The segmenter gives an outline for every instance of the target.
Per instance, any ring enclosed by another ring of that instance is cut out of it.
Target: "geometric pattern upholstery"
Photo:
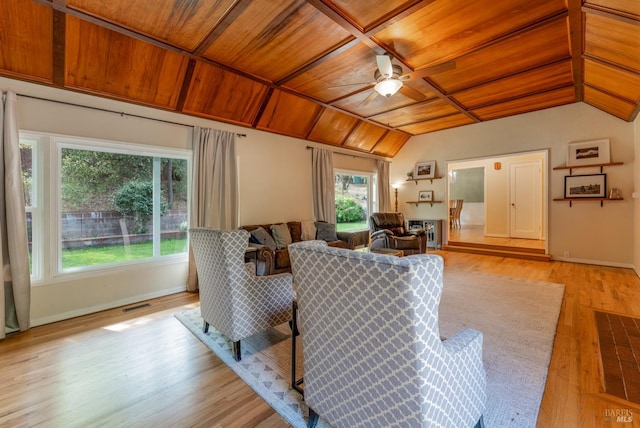
[[[486,402],[486,375],[482,361],[482,333],[468,328],[445,340],[441,339],[438,324],[438,310],[443,284],[443,261],[440,256],[423,254],[401,257],[327,247],[316,240],[289,245],[297,299],[299,328],[303,342],[304,396],[306,404],[333,427],[473,427],[481,418]]]
[[[291,274],[286,273],[269,276],[256,276],[254,263],[245,263],[244,258],[249,239],[249,233],[245,230],[222,231],[206,228],[191,228],[190,233],[190,242],[193,249],[199,285],[200,309],[203,320],[219,331],[233,342],[235,342],[290,320],[293,295]]]

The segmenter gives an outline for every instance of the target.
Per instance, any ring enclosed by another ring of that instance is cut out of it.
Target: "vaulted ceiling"
[[[411,136],[581,101],[626,121],[634,120],[640,108],[640,2],[633,0],[485,0],[463,1],[441,0],[136,0],[1,0],[0,5],[0,75],[263,130],[392,158]],[[408,77],[399,93],[388,97],[374,94],[376,55],[386,52]]]

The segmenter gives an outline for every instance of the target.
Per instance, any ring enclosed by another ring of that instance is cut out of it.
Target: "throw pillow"
[[[330,223],[322,222],[315,222],[315,226],[317,230],[316,239],[325,241],[329,242],[338,240],[335,225]]]
[[[301,222],[296,221],[292,221],[287,223],[291,236],[292,242],[299,242],[302,240],[301,237]]]
[[[288,226],[285,224],[278,224],[276,225],[271,225],[271,232],[275,241],[277,249],[286,249],[288,245],[292,243],[292,238]]]
[[[301,239],[304,240],[314,240],[316,237],[316,227],[313,220],[309,220],[311,221],[303,221],[301,224]]]
[[[277,247],[275,242],[273,239],[265,229],[261,227],[259,227],[250,232],[253,237],[261,244],[269,247],[275,251]]]

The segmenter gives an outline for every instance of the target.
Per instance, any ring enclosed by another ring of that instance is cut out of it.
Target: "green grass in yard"
[[[63,269],[78,267],[106,264],[152,257],[153,253],[152,241],[142,243],[130,244],[128,247],[120,246],[89,247],[77,249],[67,249],[62,251],[62,261]],[[161,255],[166,255],[186,252],[186,238],[178,239],[165,239],[161,241]]]
[[[361,222],[349,223],[338,223],[336,227],[337,231],[351,230],[357,230],[368,229],[368,223],[365,221]]]

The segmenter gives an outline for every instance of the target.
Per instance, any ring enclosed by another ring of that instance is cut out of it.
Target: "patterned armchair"
[[[426,232],[422,229],[406,231],[405,226],[405,222],[403,213],[373,213],[370,217],[371,239],[371,248],[389,248],[403,250],[405,255],[412,254],[422,254],[426,252],[427,240]]]
[[[233,342],[233,352],[236,360],[240,362],[241,356],[240,340],[290,320],[293,297],[291,274],[285,273],[263,277],[255,275],[255,265],[251,263],[244,264],[244,256],[249,240],[249,233],[245,230],[223,231],[204,228],[191,228],[190,239],[194,254],[199,283],[201,315],[204,321],[203,330],[206,333],[210,324]]]
[[[383,254],[363,253],[308,243],[300,243],[289,246],[297,298],[299,328],[303,343],[304,398],[310,409],[309,426],[314,426],[319,416],[333,427],[462,427],[481,426],[486,397],[486,376],[482,361],[482,333],[467,328],[445,340],[441,339],[438,324],[438,310],[443,284],[443,261],[440,256],[423,254],[400,258]]]

